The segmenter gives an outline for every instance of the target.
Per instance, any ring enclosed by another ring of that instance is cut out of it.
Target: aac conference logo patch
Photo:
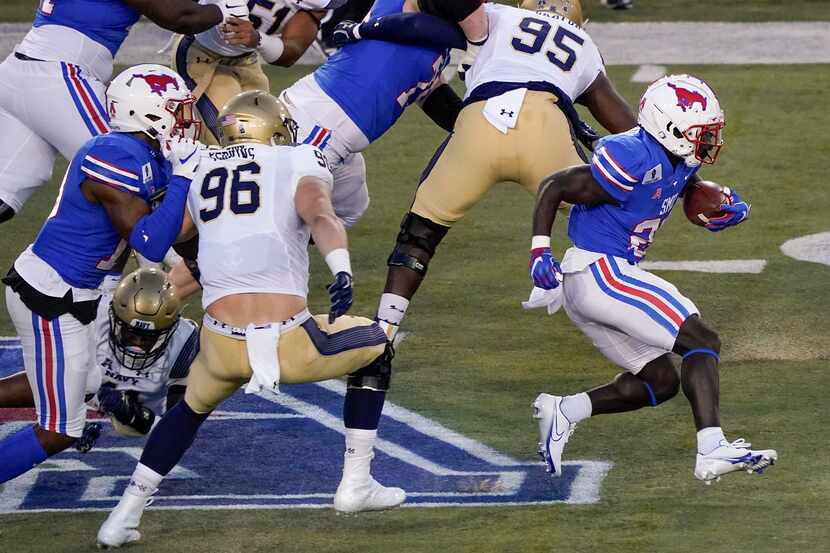
[[[345,384],[330,380],[325,383],[283,387],[283,393],[268,400],[240,392],[224,403],[204,424],[192,448],[164,482],[150,509],[229,509],[330,508],[342,467],[343,430],[340,416]],[[484,506],[513,506],[551,504],[587,504],[599,501],[601,483],[612,464],[600,461],[566,461],[562,478],[554,479],[545,473],[541,462],[521,462],[403,407],[386,402],[372,473],[384,484],[403,487],[409,493],[405,507]],[[0,486],[0,513],[93,510],[110,510],[117,502],[142,451],[144,440],[117,436],[108,428],[90,453],[64,452],[19,478]],[[0,377],[22,370],[21,352],[18,339],[0,338]],[[0,438],[31,422],[32,410],[0,410]]]

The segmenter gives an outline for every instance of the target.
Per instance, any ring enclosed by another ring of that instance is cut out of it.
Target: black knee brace
[[[368,365],[349,375],[347,381],[347,387],[351,389],[367,389],[385,392],[389,390],[391,377],[392,367],[391,363],[395,353],[391,342],[386,345],[385,351]]]
[[[15,216],[15,211],[9,206],[4,202],[0,199],[0,224],[9,220]]]
[[[388,267],[397,266],[409,268],[421,275],[425,275],[428,268],[429,260],[434,254],[437,247],[448,231],[450,227],[443,226],[411,212],[403,218],[397,240],[395,248],[387,261]],[[413,255],[413,249],[421,250],[427,253],[429,259],[423,260]]]
[[[423,13],[437,16],[455,23],[461,22],[478,9],[481,5],[480,0],[418,0],[418,8]]]

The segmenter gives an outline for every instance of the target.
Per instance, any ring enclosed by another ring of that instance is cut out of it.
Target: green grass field
[[[724,426],[730,439],[743,436],[760,446],[778,448],[781,462],[762,477],[736,474],[709,488],[693,479],[694,431],[688,406],[682,396],[656,409],[586,421],[580,425],[565,454],[570,458],[611,460],[615,465],[604,482],[598,505],[513,508],[409,509],[341,518],[332,511],[148,511],[144,519],[145,543],[129,549],[136,552],[417,552],[454,551],[683,552],[830,552],[830,479],[824,469],[826,392],[830,387],[827,349],[830,267],[791,260],[779,253],[779,245],[790,238],[829,229],[830,195],[826,191],[825,163],[830,157],[823,92],[830,87],[830,74],[824,66],[710,66],[669,68],[703,75],[718,92],[727,117],[727,146],[718,165],[703,172],[704,177],[735,186],[753,205],[752,218],[742,227],[715,235],[688,224],[679,212],[660,233],[648,256],[651,260],[768,259],[768,268],[761,275],[708,275],[682,272],[662,273],[688,295],[720,331],[724,344],[721,391]],[[404,328],[412,333],[399,352],[390,399],[518,459],[533,460],[536,436],[528,405],[539,391],[570,392],[608,381],[617,371],[597,353],[561,313],[553,317],[520,310],[529,288],[526,272],[532,199],[513,185],[501,185],[452,231],[438,252],[426,281],[410,310]],[[444,135],[415,109],[366,153],[372,206],[350,237],[357,282],[355,313],[373,314],[385,276],[385,263],[401,217],[409,205],[420,171]],[[90,552],[103,512],[0,516],[0,552]],[[32,238],[51,205],[64,164],[59,162],[52,184],[39,192],[20,217],[0,228],[0,267],[5,268]],[[311,305],[325,311],[326,269],[314,259]],[[644,86],[628,82],[633,67],[612,67],[609,72],[628,99],[634,102]],[[294,81],[304,70],[272,71],[274,91]],[[14,332],[0,307],[0,335]],[[555,229],[558,250],[565,248],[562,220]]]
[[[825,0],[791,0],[784,2],[776,0],[745,0],[726,2],[719,0],[635,0],[633,9],[622,11],[609,10],[602,7],[599,0],[583,0],[583,4],[591,20],[598,21],[797,21],[830,20],[830,4]],[[27,22],[32,20],[34,9],[40,3],[36,0],[4,0],[0,8],[0,22]]]

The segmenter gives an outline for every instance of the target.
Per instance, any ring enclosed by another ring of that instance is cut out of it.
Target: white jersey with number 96
[[[325,156],[316,148],[309,145],[287,146],[272,146],[250,143],[205,150],[189,192],[188,210],[199,232],[199,248],[198,261],[203,289],[203,308],[226,295],[249,292],[290,294],[306,298],[308,289],[308,247],[310,231],[295,209],[294,196],[299,180],[304,177],[317,177],[332,186],[332,177]]]
[[[582,29],[568,19],[551,12],[536,12],[488,2],[485,7],[489,22],[490,34],[470,69],[466,72],[467,96],[479,86],[488,83],[524,83],[541,82],[553,84],[573,101],[580,96],[604,69],[602,57],[591,37]]]

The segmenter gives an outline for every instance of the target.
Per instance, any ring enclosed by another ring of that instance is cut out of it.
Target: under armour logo
[[[503,108],[502,107],[500,114],[501,115],[503,116],[506,115],[511,118],[514,117],[514,111],[509,111]]]

